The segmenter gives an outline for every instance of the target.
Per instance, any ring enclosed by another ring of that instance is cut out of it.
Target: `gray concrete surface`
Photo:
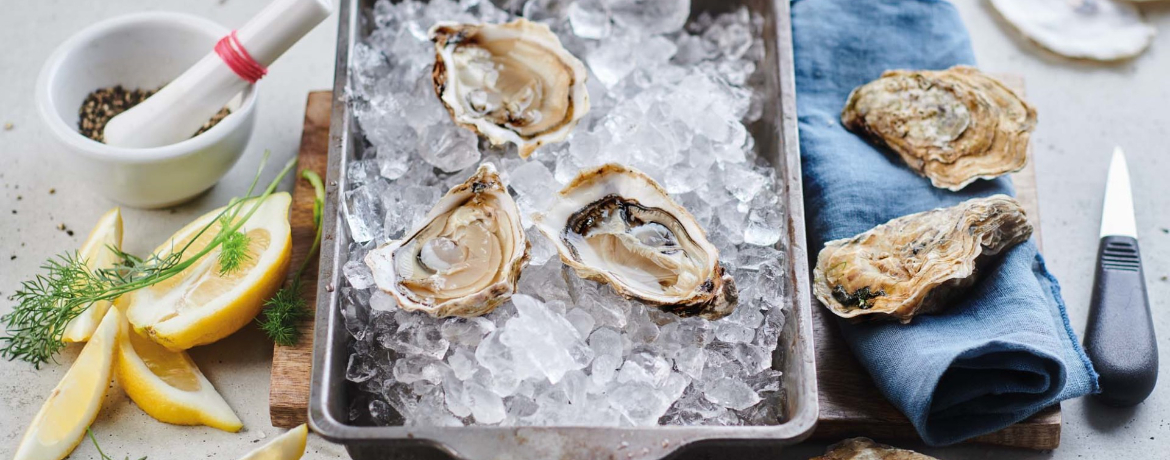
[[[1122,145],[1129,155],[1136,195],[1139,231],[1163,355],[1162,375],[1170,375],[1170,342],[1169,282],[1160,279],[1170,273],[1170,187],[1167,179],[1170,115],[1170,4],[1145,6],[1148,18],[1163,31],[1150,51],[1134,61],[1106,66],[1064,60],[1046,54],[1027,42],[1012,37],[982,0],[957,0],[957,4],[969,26],[982,67],[989,72],[1017,72],[1027,78],[1029,99],[1039,108],[1041,122],[1034,137],[1046,254],[1051,269],[1061,279],[1075,329],[1083,331],[1090,289],[1105,171],[1113,145]],[[265,4],[266,0],[49,0],[27,1],[6,0],[0,18],[0,126],[11,121],[13,129],[0,131],[0,213],[0,297],[7,297],[47,256],[78,246],[96,217],[115,204],[95,195],[64,167],[68,159],[56,147],[35,113],[32,94],[42,60],[59,42],[94,21],[141,10],[186,11],[235,27]],[[266,410],[271,345],[252,326],[219,343],[193,350],[192,356],[244,421],[246,428],[238,435],[201,427],[178,427],[158,423],[140,411],[118,391],[111,391],[94,428],[105,451],[114,457],[234,459],[281,431],[270,426]],[[272,151],[277,164],[290,157],[297,149],[306,92],[331,87],[335,18],[329,19],[275,64],[261,86],[258,126],[247,155],[216,188],[190,204],[166,211],[125,210],[126,246],[130,252],[145,253],[188,220],[242,192],[264,148]],[[1040,453],[972,446],[927,450],[945,459],[1014,458],[1168,458],[1170,404],[1162,382],[1147,403],[1129,410],[1110,409],[1090,401],[1065,402],[1063,444],[1057,451]],[[9,459],[25,427],[78,351],[74,348],[60,357],[61,363],[36,371],[25,363],[0,361],[0,457]],[[345,458],[344,449],[314,437],[304,458],[311,460]],[[824,445],[807,445],[785,451],[781,458],[802,459],[820,453]],[[99,458],[88,441],[71,458]],[[56,229],[61,223],[76,231],[74,237]],[[0,313],[9,311],[11,302],[0,302]]]

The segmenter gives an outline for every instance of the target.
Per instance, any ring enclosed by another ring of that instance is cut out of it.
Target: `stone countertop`
[[[1028,99],[1038,107],[1041,121],[1034,137],[1044,240],[1049,267],[1062,282],[1074,329],[1083,332],[1089,299],[1106,167],[1114,144],[1123,146],[1129,158],[1147,279],[1162,351],[1170,350],[1170,314],[1162,305],[1170,295],[1170,244],[1170,217],[1159,211],[1170,208],[1170,182],[1164,178],[1170,164],[1167,128],[1170,124],[1170,83],[1170,3],[1143,6],[1150,21],[1163,31],[1150,51],[1133,61],[1106,66],[1060,59],[1010,35],[983,0],[955,0],[972,34],[980,63],[985,71],[1022,74],[1028,83]],[[68,36],[97,20],[145,10],[181,11],[206,17],[233,28],[267,4],[267,0],[107,0],[100,2],[40,0],[12,3],[0,17],[0,83],[0,154],[7,166],[0,169],[0,201],[5,218],[0,221],[0,297],[7,297],[49,256],[80,245],[93,222],[115,204],[93,193],[65,168],[68,158],[58,149],[36,113],[32,95],[43,58]],[[283,431],[269,426],[267,402],[271,345],[257,329],[250,327],[218,343],[191,351],[193,358],[246,424],[241,434],[231,434],[204,427],[179,427],[156,422],[133,405],[120,391],[111,391],[93,428],[106,453],[114,457],[173,458],[178,449],[184,458],[234,459]],[[173,209],[154,211],[124,209],[126,250],[143,254],[189,220],[243,192],[265,148],[273,153],[268,174],[297,152],[307,91],[331,88],[336,18],[329,18],[279,60],[260,84],[259,120],[247,153],[220,184],[193,202]],[[1004,458],[1144,458],[1170,440],[1170,427],[1164,419],[1170,408],[1161,384],[1149,401],[1133,409],[1112,409],[1084,399],[1064,403],[1063,445],[1055,452],[1031,452],[972,445],[925,451],[947,459]],[[25,363],[0,361],[0,412],[0,458],[10,458],[26,426],[79,350],[75,347],[61,356],[61,364],[35,371]],[[310,460],[347,458],[343,449],[313,436],[304,458]],[[782,458],[803,459],[821,453],[825,445],[806,445],[786,450]],[[98,458],[90,442],[84,441],[71,458]],[[1163,376],[1170,375],[1170,359],[1161,359]],[[61,224],[76,231],[72,236],[56,228]],[[10,302],[0,303],[0,314],[10,310]]]

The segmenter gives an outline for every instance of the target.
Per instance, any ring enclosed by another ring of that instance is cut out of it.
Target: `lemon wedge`
[[[115,370],[118,381],[125,392],[143,411],[162,422],[181,425],[204,425],[231,432],[237,432],[243,424],[227,403],[200,371],[186,352],[169,350],[136,332],[123,322],[118,338],[118,346]]]
[[[33,420],[21,441],[14,460],[59,460],[68,456],[84,437],[87,428],[96,417],[110,385],[119,326],[123,319],[118,309],[108,309],[104,316],[73,364],[53,391]]]
[[[240,458],[240,460],[296,460],[302,457],[305,449],[308,431],[306,425],[303,424],[283,434],[267,444],[251,452]]]
[[[121,249],[123,226],[120,208],[114,208],[103,215],[96,224],[79,251],[79,255],[91,271],[100,269],[111,268],[119,259],[116,254],[110,248]],[[110,307],[110,301],[99,301],[90,305],[80,314],[69,322],[64,329],[62,340],[71,343],[84,342],[88,340]]]
[[[179,274],[151,286],[132,292],[126,302],[126,315],[134,329],[171,350],[183,350],[217,341],[233,333],[251,321],[261,310],[265,301],[274,294],[284,281],[290,257],[291,238],[288,214],[291,198],[288,193],[275,193],[266,198],[240,230],[248,237],[247,257],[241,261],[238,269],[225,274],[220,271],[217,248]],[[161,257],[190,243],[183,257],[189,257],[206,247],[219,231],[221,224],[215,220],[223,208],[204,215],[177,232],[155,252]],[[253,199],[243,204],[241,217],[257,202]],[[210,223],[209,231],[198,232]]]

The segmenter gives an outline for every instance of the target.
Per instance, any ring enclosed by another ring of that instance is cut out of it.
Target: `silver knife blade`
[[[1115,147],[1108,173],[1101,224],[1101,236],[1119,235],[1137,238],[1136,222],[1129,174],[1124,153],[1120,147]]]

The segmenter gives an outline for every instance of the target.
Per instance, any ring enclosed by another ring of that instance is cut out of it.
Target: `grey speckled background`
[[[1161,348],[1170,351],[1169,282],[1159,280],[1170,273],[1170,219],[1164,211],[1170,209],[1170,110],[1170,4],[1143,6],[1150,21],[1163,30],[1149,52],[1130,62],[1107,66],[1062,60],[1008,34],[983,0],[957,0],[957,4],[970,29],[980,63],[985,71],[1019,73],[1026,77],[1029,98],[1040,110],[1040,125],[1034,137],[1045,247],[1050,267],[1062,282],[1075,330],[1083,331],[1090,289],[1105,171],[1113,145],[1125,147],[1132,169],[1139,230]],[[19,2],[6,0],[0,22],[0,123],[13,122],[13,130],[0,130],[0,216],[0,296],[7,297],[43,259],[65,248],[76,247],[97,217],[114,204],[92,193],[63,167],[68,159],[58,150],[35,112],[32,95],[43,58],[75,31],[99,19],[145,10],[186,11],[235,27],[265,4],[266,0],[107,0],[101,1],[45,0]],[[162,458],[234,459],[280,431],[269,426],[266,406],[271,349],[257,330],[251,328],[191,354],[247,425],[242,434],[229,434],[202,427],[177,427],[157,423],[131,404],[119,391],[112,391],[94,427],[107,453]],[[246,156],[211,193],[172,211],[125,210],[127,250],[143,254],[188,220],[242,191],[264,149],[271,149],[278,163],[294,154],[299,143],[305,96],[309,90],[330,88],[336,19],[331,17],[281,59],[262,83],[257,130]],[[1161,383],[1150,400],[1135,409],[1116,410],[1088,401],[1065,402],[1063,446],[1054,452],[1038,453],[970,446],[927,451],[946,459],[1019,458],[1170,458],[1164,447],[1170,439],[1170,402]],[[38,372],[23,363],[0,362],[0,457],[9,459],[24,428],[67,367],[54,365]],[[343,449],[314,437],[305,459],[346,458]],[[823,445],[789,449],[782,458],[803,459],[821,452]],[[88,442],[71,457],[81,459],[97,458]],[[55,228],[61,223],[77,231],[73,238]],[[1163,356],[1163,375],[1170,375],[1170,360]],[[61,357],[63,363],[71,362],[76,350]],[[3,301],[0,314],[11,308]]]

